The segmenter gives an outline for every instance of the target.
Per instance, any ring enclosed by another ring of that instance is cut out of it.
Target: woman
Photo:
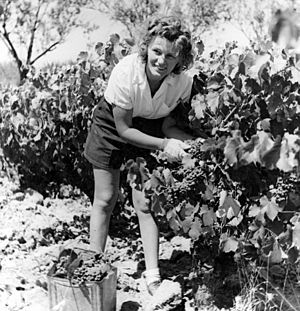
[[[85,150],[85,156],[93,165],[95,187],[94,200],[91,213],[90,232],[90,248],[99,251],[104,251],[107,237],[110,218],[118,195],[120,168],[126,153],[126,143],[145,149],[155,150],[162,149],[171,161],[179,160],[186,155],[185,149],[190,147],[182,141],[192,137],[175,127],[175,121],[168,115],[181,100],[188,101],[191,94],[192,78],[184,71],[189,68],[193,61],[191,38],[190,33],[183,30],[180,21],[173,17],[165,17],[160,19],[155,19],[149,26],[140,46],[139,52],[125,57],[115,66],[111,74],[104,96],[96,108],[93,117],[93,123],[87,139]],[[145,199],[143,192],[133,188],[132,193],[134,207],[137,213],[144,251],[146,267],[146,271],[143,273],[149,293],[153,294],[160,284],[160,276],[158,266],[159,232],[154,218]],[[142,121],[148,118],[148,122],[138,122],[143,124],[143,131],[134,126],[136,120]]]

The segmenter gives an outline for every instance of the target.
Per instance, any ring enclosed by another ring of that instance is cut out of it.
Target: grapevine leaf
[[[235,54],[234,51],[231,51],[231,53],[227,58],[227,62],[228,66],[235,67],[237,67],[239,63],[239,56],[236,52]]]
[[[261,75],[262,69],[266,68],[267,67],[267,63],[270,57],[269,55],[265,54],[265,55],[258,57],[256,57],[255,64],[250,67],[248,71],[249,76],[254,79],[256,79]]]
[[[268,109],[269,113],[271,116],[275,114],[276,110],[281,106],[283,102],[280,94],[276,92],[276,93],[274,92],[268,99],[267,97],[267,101]]]
[[[297,222],[294,227],[293,230],[293,236],[292,234],[293,243],[298,249],[299,251],[300,247],[300,222]]]
[[[223,251],[226,253],[231,252],[235,252],[238,248],[239,243],[235,238],[231,237],[229,237],[224,243],[223,247]]]
[[[219,89],[221,85],[221,83],[224,78],[225,77],[221,74],[219,73],[211,77],[207,80],[207,89],[214,90]]]
[[[243,219],[243,216],[241,212],[240,212],[238,216],[233,218],[229,223],[228,221],[228,225],[233,226],[235,227],[239,225]]]
[[[264,237],[265,233],[265,229],[264,226],[262,226],[257,230],[255,231],[253,236],[250,240],[253,245],[258,248],[260,248],[260,241],[262,241]],[[271,246],[272,247],[271,245],[269,250],[271,250]],[[264,252],[265,248],[265,246],[263,249]],[[269,251],[268,252],[269,254]]]
[[[262,159],[267,152],[270,151],[274,144],[274,141],[270,138],[270,134],[263,131],[259,131],[258,133],[257,131],[257,135],[259,139],[259,149],[260,159]]]
[[[219,205],[220,207],[223,206],[224,203],[227,196],[227,191],[223,190],[221,190],[220,194]]]
[[[233,165],[237,163],[238,161],[237,154],[238,148],[243,145],[243,141],[240,135],[240,131],[236,131],[233,133],[233,137],[229,137],[226,142],[226,145],[224,149],[224,153],[225,157],[227,160],[229,165]]]
[[[243,165],[247,165],[247,164],[260,162],[259,147],[259,138],[257,135],[253,135],[251,138],[251,140],[243,145],[241,149],[240,147],[239,154],[239,159],[241,164]]]
[[[282,261],[286,256],[283,251],[277,240],[275,240],[273,245],[273,249],[270,254],[270,258],[269,259],[270,263],[274,263],[273,264],[282,262]]]
[[[222,206],[223,209],[225,209],[227,218],[230,219],[233,217],[239,216],[238,215],[240,211],[240,203],[236,200],[231,197],[232,196],[227,196],[224,201],[224,203]]]
[[[274,220],[277,216],[280,210],[280,209],[277,203],[276,204],[276,200],[273,196],[270,201],[266,196],[262,196],[260,200],[260,204],[262,208],[261,211],[267,215],[270,220],[274,221]]]
[[[207,107],[206,104],[205,98],[203,95],[199,94],[197,94],[192,100],[191,106],[193,109],[195,113],[196,118],[198,119],[202,119],[204,118],[204,114]]]
[[[222,208],[220,208],[216,211],[216,215],[218,218],[222,218],[222,219],[226,217],[227,213],[226,214],[226,209]]]
[[[81,266],[83,261],[81,256],[79,254],[78,258],[75,259],[67,265],[66,270],[67,270],[67,274],[68,278],[71,278],[74,272],[77,268]]]
[[[180,230],[181,226],[181,225],[175,212],[173,210],[170,216],[169,212],[168,215],[169,213],[169,217],[168,219],[170,228],[175,232],[178,232]]]
[[[206,213],[209,212],[209,207],[207,206],[209,205],[203,204],[201,207],[199,214],[201,216]]]
[[[204,199],[209,201],[213,199],[216,191],[218,189],[211,183],[209,183],[206,187],[205,194],[204,192],[203,199]]]
[[[265,256],[269,257],[274,248],[275,239],[273,237],[266,241],[266,244],[263,245],[262,250],[264,256],[267,257]]]
[[[78,55],[77,60],[80,61],[86,61],[88,58],[88,52],[85,51],[81,51]]]
[[[203,214],[202,218],[203,222],[203,225],[206,226],[211,226],[216,222],[217,218],[213,210],[211,210],[208,212]]]
[[[183,157],[182,162],[184,169],[191,169],[195,167],[195,165],[196,159],[192,158],[192,155],[188,154]]]
[[[283,138],[280,150],[280,157],[276,165],[278,168],[285,172],[288,172],[293,170],[293,168],[299,165],[299,160],[296,159],[296,154],[299,153],[300,149],[300,140],[299,135],[294,135],[286,133],[285,132],[284,138]]]
[[[104,45],[102,42],[97,42],[95,46],[96,53],[100,56],[102,55],[102,49]]]
[[[42,129],[40,130],[39,131],[33,139],[33,141],[35,141],[36,142],[41,140],[42,136]]]
[[[199,56],[203,54],[204,48],[204,44],[202,40],[198,41],[197,41],[195,45],[197,50],[197,53]]]
[[[162,193],[159,195],[158,195],[154,193],[151,198],[151,209],[155,214],[156,215],[161,215],[161,216],[165,215],[165,211],[162,207],[166,201],[164,194]]]
[[[250,79],[247,79],[245,84],[245,88],[248,93],[253,93],[255,95],[259,93],[261,89],[258,83],[257,83],[255,79],[248,78]]]
[[[219,104],[219,93],[217,92],[211,92],[206,95],[207,104],[211,111],[215,114]]]
[[[190,216],[195,212],[196,208],[192,204],[188,203],[186,204],[185,204],[183,208],[182,208],[180,212],[181,216],[185,218],[185,217],[189,217]]]
[[[266,118],[258,122],[258,126],[257,124],[258,129],[266,132],[269,132],[271,128],[270,122],[271,120],[270,118]]]
[[[230,206],[227,211],[227,215],[226,213],[227,219],[231,219],[236,216],[235,215],[233,208]]]
[[[268,82],[270,77],[268,71],[270,63],[268,62],[267,62],[261,66],[258,71],[258,77],[260,81],[261,85],[264,81]]]
[[[263,154],[262,153],[261,161],[264,166],[269,169],[274,169],[277,167],[275,166],[278,161],[280,157],[281,145],[281,137],[278,135],[275,140],[273,146]]]
[[[201,223],[199,218],[197,217],[196,217],[193,223],[189,232],[189,236],[194,240],[197,240],[199,237],[202,231]]]
[[[182,228],[184,233],[188,233],[192,226],[193,222],[193,217],[186,217],[182,222]]]
[[[288,250],[288,259],[291,264],[295,264],[298,258],[299,254],[299,249],[298,251],[297,247],[294,246],[292,247]]]
[[[284,225],[283,222],[275,219],[275,220],[268,224],[267,228],[271,230],[273,232],[278,236],[282,233],[283,233],[284,229]]]
[[[297,210],[299,205],[300,207],[300,193],[297,191],[290,191],[288,194],[288,202],[292,205],[293,205]]]
[[[164,186],[164,181],[156,174],[152,174],[150,178],[151,182],[151,186],[154,190],[155,189],[159,188],[159,186]]]
[[[248,52],[244,55],[243,60],[244,64],[245,64],[247,69],[253,66],[254,64],[255,66],[256,55],[252,52]]]

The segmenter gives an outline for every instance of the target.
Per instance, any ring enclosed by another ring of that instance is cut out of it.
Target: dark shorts
[[[119,169],[123,163],[134,155],[137,156],[142,156],[145,154],[149,154],[150,150],[135,147],[126,143],[119,137],[115,124],[111,105],[102,97],[96,107],[93,114],[93,122],[86,141],[84,155],[89,162],[96,168],[107,169]],[[161,130],[162,126],[163,118],[155,119],[133,118],[133,127],[138,129],[147,134],[158,137],[163,137],[163,134]]]

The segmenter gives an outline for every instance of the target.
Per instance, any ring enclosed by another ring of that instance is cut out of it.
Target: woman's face
[[[165,78],[169,74],[173,71],[174,67],[179,63],[179,54],[178,50],[174,47],[174,43],[171,42],[165,38],[157,37],[152,40],[148,47],[147,54],[146,72],[149,82],[158,82]]]

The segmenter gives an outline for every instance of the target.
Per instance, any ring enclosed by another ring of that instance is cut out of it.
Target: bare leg
[[[94,200],[91,213],[90,224],[90,248],[95,251],[99,252],[105,250],[105,248],[108,232],[110,219],[112,212],[117,200],[118,194],[120,173],[119,170],[113,170],[115,169],[108,170],[98,169],[94,169],[94,181],[95,183]]]
[[[139,191],[135,189],[132,189],[133,204],[137,213],[143,246],[146,266],[146,270],[158,268],[159,242],[159,231],[156,223],[149,209],[149,201],[148,203],[143,191]]]

